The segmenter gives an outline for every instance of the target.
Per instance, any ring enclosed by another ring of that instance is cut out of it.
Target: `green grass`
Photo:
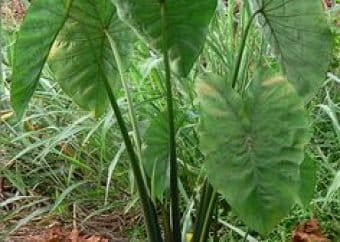
[[[0,223],[5,226],[0,231],[0,236],[6,236],[25,224],[58,219],[71,223],[75,215],[81,225],[88,229],[87,224],[96,217],[117,213],[124,219],[132,214],[139,215],[136,190],[115,118],[110,110],[105,116],[96,119],[90,114],[78,109],[56,84],[51,73],[46,69],[37,92],[22,123],[17,123],[14,116],[0,121],[0,177],[5,177],[12,189],[6,193],[7,198],[0,200]],[[340,189],[329,190],[340,168],[340,139],[339,120],[340,114],[339,51],[339,37],[337,37],[337,47],[334,53],[334,59],[328,80],[308,107],[313,137],[306,151],[317,161],[317,185],[313,200],[305,211],[295,206],[289,215],[266,240],[252,233],[258,240],[271,242],[288,241],[297,224],[313,217],[319,220],[327,236],[334,242],[340,237]],[[178,135],[181,183],[182,207],[189,215],[195,211],[191,206],[198,195],[204,176],[201,166],[203,157],[198,147],[196,128],[198,121],[198,106],[194,89],[195,81],[201,73],[210,71],[227,76],[234,64],[243,25],[248,16],[241,9],[238,28],[226,27],[237,25],[229,9],[229,15],[222,14],[213,21],[208,41],[198,63],[188,78],[177,78],[175,85],[176,111],[182,122]],[[130,87],[142,135],[155,115],[165,108],[165,91],[162,68],[158,57],[149,58],[149,51],[143,44],[137,43],[134,65],[130,67],[129,74]],[[254,71],[257,56],[264,51],[268,54],[266,61],[273,70],[278,70],[266,46],[258,47],[257,43],[261,43],[254,28],[251,33],[251,40],[245,51],[245,57],[241,65],[243,85],[247,85],[247,75]],[[212,229],[222,236],[220,241],[243,241],[236,229],[248,231],[233,213],[224,215],[223,202],[220,202],[219,219],[223,222],[213,224]],[[141,241],[145,238],[143,223],[137,220],[135,225],[127,225],[121,233],[133,241]],[[1,43],[7,57],[3,66],[5,79],[10,81],[11,73],[10,67],[13,39],[10,33]],[[0,83],[0,114],[10,112],[9,95],[9,85]],[[120,97],[119,104],[127,118],[127,103],[121,91],[116,94]],[[185,224],[190,228],[191,219],[186,219]]]

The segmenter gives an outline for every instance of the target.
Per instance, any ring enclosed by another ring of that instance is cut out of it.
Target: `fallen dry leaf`
[[[72,242],[78,242],[79,240],[79,231],[77,229],[73,229],[71,233],[70,234],[69,238],[71,241]]]
[[[73,229],[69,236],[68,240],[71,242],[109,242],[109,240],[104,238],[100,236],[94,235],[89,236],[87,235],[81,235],[81,234],[77,229]]]
[[[298,225],[294,232],[292,240],[292,242],[330,242],[322,233],[318,222],[316,219],[312,219],[302,224]]]

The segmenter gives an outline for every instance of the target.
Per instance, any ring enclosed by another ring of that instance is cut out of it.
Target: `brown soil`
[[[131,228],[135,223],[139,224],[140,216],[125,215],[125,217],[116,214],[104,216],[104,215],[91,218],[91,219],[83,224],[81,220],[75,221],[73,226],[71,221],[67,223],[62,223],[52,217],[39,219],[39,221],[33,221],[28,225],[21,228],[13,234],[9,236],[5,239],[5,242],[126,242],[129,240],[119,235],[124,234],[126,228]],[[0,226],[1,230],[7,228]]]
[[[18,234],[7,239],[6,242],[110,242],[109,239],[99,235],[90,235],[81,233],[76,229],[71,230],[67,230],[57,226],[47,229],[41,230],[26,229],[26,231],[22,231],[22,234]],[[113,241],[120,242],[125,242],[126,240],[119,239]]]

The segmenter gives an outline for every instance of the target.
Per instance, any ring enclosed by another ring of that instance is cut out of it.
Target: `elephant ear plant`
[[[22,117],[37,86],[44,66],[48,63],[62,89],[81,107],[94,112],[98,116],[105,112],[109,103],[115,113],[136,181],[144,216],[149,242],[169,241],[174,242],[182,241],[177,169],[175,113],[172,86],[174,77],[188,75],[203,48],[211,19],[215,14],[217,0],[59,0],[34,0],[30,7],[18,35],[15,47],[11,93],[13,107],[18,117]],[[322,84],[328,66],[331,49],[331,37],[319,0],[300,1],[284,0],[249,0],[244,2],[249,8],[249,20],[243,33],[233,70],[225,77],[207,73],[201,76],[196,86],[201,108],[198,130],[201,150],[205,156],[204,166],[207,179],[197,211],[193,242],[203,242],[207,240],[212,213],[218,192],[228,203],[232,209],[249,228],[266,236],[288,212],[294,203],[308,204],[313,188],[314,161],[304,155],[304,148],[311,138],[304,106]],[[136,36],[147,43],[154,52],[163,56],[167,110],[152,121],[145,142],[148,147],[143,153],[141,147],[142,140],[125,76]],[[272,72],[262,64],[257,65],[257,71],[249,77],[249,85],[239,85],[239,73],[250,30],[256,25],[281,65],[282,74]],[[166,217],[169,228],[162,233],[156,210],[156,200],[162,199],[168,183],[170,188],[170,209]],[[129,110],[129,121],[133,130],[133,138],[129,136],[128,128],[116,99],[115,91],[120,85],[124,88]]]

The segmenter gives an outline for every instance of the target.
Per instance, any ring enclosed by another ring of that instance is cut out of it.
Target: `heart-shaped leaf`
[[[168,183],[169,179],[169,128],[168,121],[166,113],[162,112],[151,121],[149,128],[146,130],[145,137],[145,141],[146,147],[143,152],[143,162],[146,173],[151,181],[151,195],[154,200],[158,199],[162,202],[164,192],[169,185]]]
[[[35,0],[30,7],[18,34],[14,52],[13,74],[11,86],[11,97],[12,105],[18,116],[21,118],[37,86],[41,72],[45,64],[49,52],[59,32],[63,26],[68,16],[72,0]]]
[[[320,0],[299,1],[287,0],[250,0],[254,12],[260,11],[257,18],[259,26],[262,28],[264,35],[269,42],[275,55],[279,58],[283,70],[287,76],[289,81],[293,83],[300,95],[304,97],[306,101],[310,100],[314,93],[321,85],[326,76],[327,69],[329,65],[330,61],[332,46],[332,37],[322,8],[322,4]]]
[[[94,110],[98,116],[106,109],[108,102],[103,80],[107,78],[112,87],[117,78],[118,72],[115,57],[111,48],[109,37],[113,42],[123,61],[127,59],[133,43],[133,34],[128,26],[119,20],[115,7],[109,0],[102,1],[80,0],[74,0],[67,20],[54,45],[49,57],[49,62],[50,66],[62,88],[78,105],[87,110]]]
[[[300,165],[304,158],[304,147],[309,139],[308,124],[304,112],[303,103],[290,83],[280,77],[265,78],[262,74],[257,76],[244,96],[239,95],[220,77],[213,75],[207,75],[198,84],[198,92],[202,110],[201,115],[201,123],[199,128],[201,144],[201,148],[206,157],[205,166],[209,181],[224,197],[244,222],[251,228],[262,234],[267,234],[287,213],[298,196],[297,192],[300,186]]]
[[[191,69],[202,49],[204,44],[210,21],[213,16],[217,6],[217,0],[198,0],[194,1],[188,0],[168,0],[164,1],[156,0],[111,0],[117,5],[120,16],[124,20],[135,29],[148,44],[157,51],[162,52],[163,37],[162,34],[162,27],[161,2],[166,5],[165,19],[167,24],[166,29],[166,39],[169,51],[170,64],[173,71],[181,75],[187,75]]]

